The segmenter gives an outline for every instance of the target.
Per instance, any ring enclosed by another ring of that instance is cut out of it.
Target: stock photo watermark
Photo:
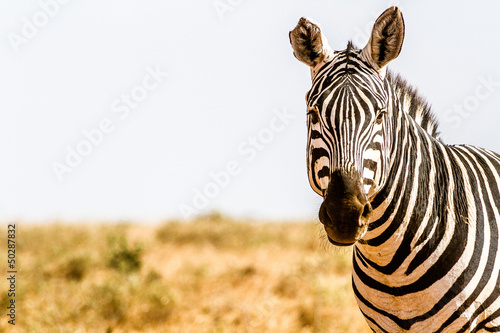
[[[223,21],[228,13],[232,12],[240,6],[245,0],[213,0],[212,5],[220,20]],[[358,44],[361,45],[362,42],[366,43],[371,33],[373,25],[373,21],[369,21],[363,31],[357,28],[356,37],[352,40],[356,44],[357,41],[362,41]],[[399,0],[394,1],[388,1],[388,5],[399,5]],[[379,13],[372,12],[373,19],[376,19],[379,15]]]
[[[453,128],[458,128],[462,123],[464,119],[466,119],[479,109],[481,103],[490,98],[500,86],[500,81],[496,81],[490,74],[486,78],[480,75],[478,78],[479,83],[475,86],[474,91],[463,99],[461,103],[455,104],[444,112],[444,119],[448,122],[453,123]]]
[[[217,171],[208,173],[210,180],[201,187],[193,189],[193,196],[189,204],[183,203],[179,205],[180,212],[184,218],[191,218],[198,214],[209,206],[211,200],[217,197],[230,183],[232,179],[242,173],[244,163],[253,162],[261,151],[262,151],[273,142],[277,134],[285,130],[286,128],[297,115],[289,113],[286,108],[273,110],[273,116],[270,118],[266,127],[262,128],[253,135],[247,137],[237,145],[238,158],[229,160],[225,163],[223,168]]]
[[[96,127],[82,130],[80,138],[76,144],[66,146],[66,153],[63,161],[52,161],[51,166],[53,171],[60,183],[64,180],[65,175],[71,174],[75,169],[83,163],[84,159],[90,155],[93,151],[103,143],[107,135],[113,132],[120,121],[123,121],[128,118],[132,110],[137,109],[141,103],[148,97],[150,93],[159,87],[170,74],[163,72],[157,65],[155,68],[147,66],[141,83],[133,86],[128,93],[123,93],[111,103],[110,111],[119,119],[112,120],[113,117],[104,117],[99,120]]]
[[[16,257],[17,259],[16,248],[16,224],[8,224],[7,235],[8,246],[7,259],[8,264],[6,274],[7,272],[7,279],[9,288],[6,295],[9,297],[7,309],[8,313],[6,315],[8,318],[8,323],[11,325],[16,325],[16,307],[19,304],[16,304],[17,268]]]
[[[224,19],[226,14],[233,11],[239,6],[243,3],[243,0],[215,0],[211,3],[213,7],[222,22]]]
[[[254,329],[258,327],[269,320],[273,315],[275,311],[278,306],[278,302],[275,296],[271,294],[268,294],[263,297],[262,303],[258,304],[253,307],[243,304],[239,309],[248,315],[244,319],[246,329]]]
[[[27,44],[38,35],[39,31],[47,26],[51,20],[58,15],[62,7],[68,4],[72,0],[42,0],[38,1],[39,9],[30,17],[23,16],[21,19],[22,23],[18,33],[12,32],[7,33],[7,37],[14,51],[18,53],[21,46]]]

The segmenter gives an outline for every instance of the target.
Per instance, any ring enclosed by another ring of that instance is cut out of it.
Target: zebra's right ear
[[[294,51],[294,56],[300,61],[311,67],[314,74],[314,69],[320,64],[333,58],[333,51],[328,44],[326,37],[322,33],[320,27],[309,20],[305,18],[301,18],[296,26],[289,34],[290,42]]]
[[[378,17],[373,27],[371,37],[368,43],[362,51],[362,57],[371,64],[377,70],[378,70],[381,76],[385,76],[385,66],[391,61],[397,58],[401,50],[404,38],[405,28],[403,17],[401,11],[398,7],[394,6],[388,9]]]

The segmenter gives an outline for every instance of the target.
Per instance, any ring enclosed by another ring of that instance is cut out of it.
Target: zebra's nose
[[[351,245],[362,237],[366,231],[373,210],[363,191],[359,175],[348,174],[338,171],[332,175],[327,194],[320,208],[319,215],[319,219],[324,225],[330,242],[336,245]]]
[[[364,205],[362,214],[362,218],[369,219],[373,210],[371,205],[369,202]]]
[[[323,214],[320,213],[320,221],[322,216],[325,222],[336,223],[340,229],[349,227],[350,224],[362,226],[368,222],[371,216],[373,210],[371,204],[368,202],[364,203],[354,197],[337,203],[325,200],[322,206]]]

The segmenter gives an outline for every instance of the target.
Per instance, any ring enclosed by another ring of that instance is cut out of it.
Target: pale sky
[[[164,1],[156,0],[126,1],[27,0],[4,2],[0,16],[0,100],[3,106],[0,115],[0,214],[1,221],[118,221],[153,222],[216,210],[233,216],[280,220],[315,219],[321,200],[308,185],[305,160],[306,129],[304,96],[310,85],[309,69],[293,57],[287,34],[303,15],[320,24],[333,49],[343,50],[350,38],[360,47],[365,46],[375,18],[391,5],[396,4],[402,9],[406,26],[406,35],[401,54],[388,68],[405,76],[433,106],[445,142],[474,144],[500,152],[500,134],[496,128],[500,122],[500,2],[492,1],[266,1]]]

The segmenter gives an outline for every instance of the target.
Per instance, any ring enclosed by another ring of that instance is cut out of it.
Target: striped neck
[[[435,201],[444,194],[435,195],[434,183],[430,184],[429,179],[447,179],[439,174],[443,171],[431,166],[443,159],[442,152],[445,146],[421,127],[408,111],[409,105],[405,111],[403,98],[394,87],[389,84],[393,97],[392,112],[393,116],[390,165],[386,184],[378,194],[372,199],[373,216],[366,235],[356,246],[360,251],[360,256],[369,261],[373,260],[372,264],[379,268],[385,265],[388,275],[396,269],[411,269],[409,262],[405,265],[402,258],[411,261],[410,253],[423,244],[429,241],[427,238],[435,221],[430,221],[430,216],[437,211],[445,212],[447,200]]]

